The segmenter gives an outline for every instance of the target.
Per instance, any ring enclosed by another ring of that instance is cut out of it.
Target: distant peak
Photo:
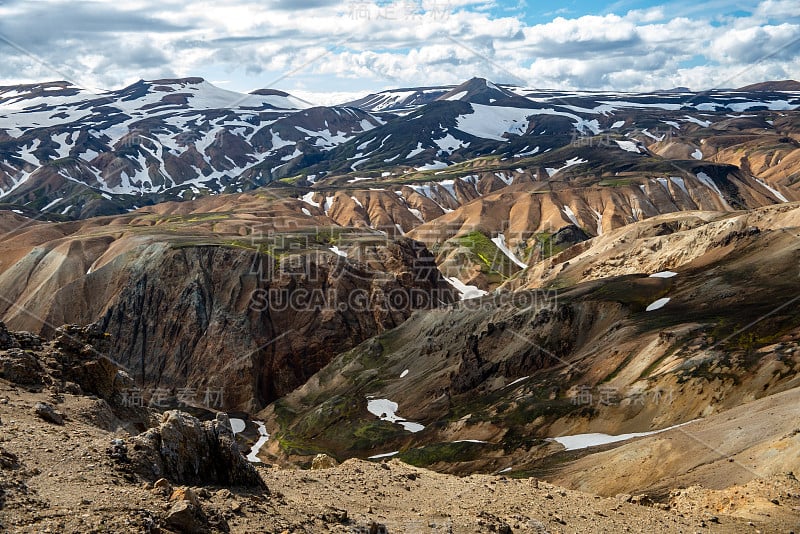
[[[260,89],[257,89],[248,93],[253,95],[268,96],[275,96],[286,97],[290,96],[289,93],[284,92],[279,90],[264,88]]]
[[[145,83],[156,85],[196,85],[204,83],[206,80],[201,77],[188,77],[184,78],[171,78],[152,80]]]
[[[62,89],[73,88],[77,87],[70,82],[63,80],[53,81],[28,84],[21,84],[7,87],[14,87],[31,91],[53,89]]]
[[[489,104],[501,100],[517,98],[517,95],[510,91],[496,85],[487,79],[478,77],[474,77],[457,86],[447,93],[439,97],[438,100],[456,100],[480,104]]]
[[[680,87],[676,87],[668,89],[656,91],[656,92],[665,93],[688,93],[692,92],[690,88],[682,86],[678,86]]]
[[[800,91],[800,82],[793,80],[778,80],[774,81],[767,81],[749,85],[738,88],[737,91]]]

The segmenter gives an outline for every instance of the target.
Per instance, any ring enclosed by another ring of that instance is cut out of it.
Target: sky
[[[719,87],[735,87],[770,79],[800,79],[800,9],[796,0],[733,1],[723,0],[682,0],[670,2],[642,0],[548,2],[531,0],[229,0],[200,1],[172,0],[79,1],[69,0],[0,0],[0,86],[63,79],[90,90],[118,89],[138,80],[197,76],[226,89],[247,92],[260,87],[287,91],[317,104],[328,104],[389,88],[457,84],[477,75],[501,83],[548,89],[642,91],[683,86],[698,90]]]

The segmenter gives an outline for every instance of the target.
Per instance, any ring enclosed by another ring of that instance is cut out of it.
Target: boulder
[[[338,466],[336,460],[326,454],[318,454],[312,459],[311,470],[317,470],[328,469]]]
[[[4,322],[0,322],[0,350],[5,350],[11,348],[19,348],[19,344],[7,328]]]
[[[55,410],[53,406],[48,403],[40,402],[35,405],[34,410],[37,416],[47,422],[59,425],[64,425],[64,418],[63,414]]]
[[[19,348],[10,348],[4,353],[0,354],[0,377],[16,384],[26,386],[43,384],[45,373],[37,358],[34,355]],[[2,336],[8,332],[3,327],[0,331],[0,347],[3,343]]]
[[[174,490],[171,495],[169,499],[171,502],[182,501],[187,501],[195,507],[195,508],[200,509],[201,506],[199,498],[195,492],[190,488],[185,487],[181,487]]]
[[[149,481],[165,478],[173,483],[199,486],[210,485],[251,487],[266,489],[265,484],[255,469],[243,456],[233,435],[227,415],[219,413],[215,420],[203,422],[188,414],[178,411],[169,411],[164,413],[159,425],[129,439],[127,445],[129,463],[124,464]]]
[[[179,500],[174,503],[167,512],[164,517],[164,523],[168,528],[176,530],[183,533],[203,533],[209,531],[207,519],[203,513],[202,509],[185,500]]]

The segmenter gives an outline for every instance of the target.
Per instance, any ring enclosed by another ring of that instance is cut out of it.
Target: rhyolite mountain
[[[271,437],[254,455],[270,463],[306,465],[318,452],[345,459],[394,457],[447,472],[533,475],[605,495],[645,491],[665,500],[670,490],[703,484],[734,493],[762,476],[775,478],[800,469],[797,396],[800,385],[800,317],[797,312],[800,241],[800,94],[783,82],[738,90],[668,91],[639,94],[537,90],[473,79],[457,86],[385,91],[341,106],[316,107],[274,90],[239,95],[190,78],[139,82],[121,90],[96,95],[62,82],[0,88],[0,317],[20,340],[57,337],[64,322],[90,326],[108,357],[148,398],[160,390],[168,407],[180,407],[179,391],[222,390],[221,408],[247,420],[248,444],[259,427]],[[587,433],[625,434],[657,431],[686,424],[633,442],[574,448],[564,444]],[[2,359],[4,377],[35,357],[20,345]],[[785,493],[763,505],[772,515],[789,514]],[[207,414],[199,402],[183,408]],[[78,390],[67,383],[57,394]]]
[[[29,221],[14,213],[0,213],[4,231],[0,239],[0,314],[10,327],[50,336],[59,324],[94,324],[114,339],[106,354],[123,366],[141,387],[214,389],[226,392],[219,408],[253,411],[295,389],[342,350],[400,324],[416,310],[451,305],[458,295],[439,273],[432,255],[422,244],[406,238],[390,239],[375,231],[314,226],[314,220],[291,215],[295,200],[282,201],[251,194],[228,198],[235,207],[217,212],[202,203],[161,204],[149,211],[63,223]]]
[[[722,133],[736,146],[755,133],[773,135],[778,149],[789,142],[787,116],[800,105],[800,93],[783,83],[750,89],[697,92],[624,93],[547,91],[496,84],[478,77],[456,86],[385,91],[341,106],[317,107],[279,91],[264,89],[246,95],[220,89],[200,78],[139,81],[123,89],[95,94],[62,81],[0,88],[0,197],[8,208],[53,219],[116,214],[163,201],[190,199],[212,194],[242,192],[269,185],[323,189],[332,184],[386,189],[397,184],[412,185],[429,176],[431,182],[443,182],[453,173],[465,178],[467,167],[485,168],[498,176],[473,191],[478,195],[516,180],[552,182],[553,175],[603,178],[633,171],[641,174],[666,175],[671,167],[691,178],[701,158],[711,165],[720,145],[711,150],[704,143]],[[457,193],[442,201],[430,199],[445,210],[464,202]],[[751,180],[748,185],[773,201],[777,195]],[[767,182],[785,196],[793,196],[781,188],[792,184],[784,179]]]
[[[315,107],[279,91],[264,89],[246,95],[219,89],[199,78],[141,81],[121,90],[93,94],[63,82],[0,88],[0,206],[32,218],[60,221],[126,213],[170,200],[210,199],[208,205],[228,203],[214,196],[262,189],[274,198],[293,199],[293,215],[307,223],[354,227],[395,236],[407,234],[429,246],[445,276],[481,290],[493,289],[523,267],[567,246],[652,216],[680,211],[750,209],[799,199],[800,159],[797,109],[800,95],[782,82],[753,89],[631,93],[550,91],[495,84],[479,77],[455,86],[384,91],[341,106]]]
[[[796,307],[800,250],[800,207],[796,203],[730,214],[714,212],[673,213],[635,223],[563,250],[513,278],[492,294],[451,307],[416,314],[402,325],[339,355],[303,386],[270,406],[258,416],[267,419],[274,438],[269,447],[273,455],[299,462],[320,451],[339,457],[396,457],[411,463],[457,473],[511,471],[519,475],[551,478],[608,495],[634,491],[664,491],[679,483],[724,486],[799,467],[796,454],[800,446],[786,413],[798,414],[797,406],[765,410],[749,421],[741,405],[800,387],[800,316]],[[703,420],[687,432],[676,431],[627,447],[626,455],[600,454],[601,448],[567,451],[551,438],[599,432],[614,435],[661,429],[694,420]],[[616,473],[625,473],[626,480],[600,476],[602,461],[595,456],[614,462]],[[759,466],[755,471],[727,464],[728,454]],[[593,478],[569,465],[583,456],[582,469],[592,466]],[[723,427],[737,413],[735,426],[715,435],[712,429]],[[776,449],[786,452],[772,462]],[[698,468],[709,480],[692,473]]]

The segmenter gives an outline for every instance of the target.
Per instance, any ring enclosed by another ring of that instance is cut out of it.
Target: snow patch
[[[691,421],[659,430],[646,432],[622,434],[617,436],[600,433],[591,433],[557,437],[551,439],[564,446],[566,450],[578,450],[590,447],[614,443],[638,437],[650,436],[686,425],[694,421]]]
[[[408,153],[405,159],[409,159],[415,156],[424,151],[426,149],[422,147],[422,143],[420,142],[419,141],[417,147]],[[391,161],[389,160],[384,160],[387,161]]]
[[[348,256],[347,252],[341,250],[337,247],[339,246],[333,246],[328,249],[330,250],[334,253],[342,257],[348,257]]]
[[[526,376],[519,378],[506,385],[505,387],[510,387],[522,382],[529,378],[529,376]]]
[[[664,271],[656,273],[650,275],[651,278],[662,278],[666,279],[671,278],[677,276],[678,273],[670,271]]]
[[[518,266],[524,269],[529,266],[517,258],[513,252],[507,246],[504,234],[500,234],[496,237],[490,240],[513,262]]]
[[[41,209],[42,213],[46,211],[57,204],[63,200],[63,196],[58,198],[49,203]]]
[[[426,164],[422,166],[416,168],[417,171],[434,170],[444,169],[448,167],[448,164],[440,161],[434,161],[434,162]]]
[[[369,412],[381,419],[390,422],[400,424],[408,431],[414,433],[418,432],[424,429],[424,425],[408,421],[397,415],[398,404],[388,399],[372,399],[368,398],[368,404],[367,408]]]
[[[550,177],[554,176],[556,174],[561,171],[570,167],[588,162],[588,160],[576,157],[565,162],[565,165],[559,168],[546,168],[546,171]]]
[[[670,180],[686,193],[687,196],[689,196],[689,193],[685,183],[684,179],[680,177],[670,177]]]
[[[233,433],[236,434],[240,433],[244,431],[246,427],[246,423],[244,420],[237,418],[229,418],[229,422],[230,422]]]
[[[258,428],[259,437],[256,443],[252,447],[250,453],[246,456],[247,460],[254,463],[259,463],[261,460],[257,457],[258,453],[263,446],[268,441],[269,437],[264,423],[260,421],[254,421]]]
[[[392,451],[394,452],[385,453],[372,456],[368,457],[368,459],[378,459],[392,457],[400,453],[398,452],[400,451]]]
[[[756,181],[773,194],[776,198],[785,203],[790,201],[776,189],[767,184],[766,182],[756,178]]]
[[[569,206],[565,205],[564,207],[563,205],[563,210],[566,215],[568,218],[575,226],[580,228],[580,224],[577,219],[576,215],[573,211]]]
[[[692,117],[687,115],[684,120],[701,126],[705,128],[711,125],[711,121],[706,121]]]
[[[596,217],[597,221],[597,225],[596,230],[597,236],[599,236],[603,235],[602,216],[602,215],[599,211],[592,209],[592,210]]]
[[[467,300],[481,297],[486,295],[489,293],[480,289],[473,285],[467,285],[462,282],[456,277],[444,277],[461,295],[460,300]]]
[[[636,143],[632,141],[621,141],[617,140],[615,141],[621,149],[630,152],[639,154],[640,151]]]
[[[458,93],[447,98],[446,100],[451,101],[455,101],[460,100],[468,94],[468,91],[462,91]]]
[[[715,182],[712,180],[710,176],[703,172],[698,172],[696,175],[699,180],[705,185],[713,190],[718,195],[726,209],[732,210],[731,206],[727,202]]]
[[[309,192],[302,196],[301,199],[304,202],[308,204],[318,208],[320,207],[320,203],[318,202],[313,201],[314,192]]]
[[[529,123],[528,116],[542,112],[542,110],[534,110],[522,108],[515,108],[483,105],[479,104],[470,104],[473,109],[473,113],[456,117],[456,127],[463,132],[481,138],[503,141],[508,141],[506,134],[523,135],[527,129]]]
[[[661,298],[655,301],[645,308],[647,312],[654,311],[663,308],[666,304],[670,302],[671,298]]]

